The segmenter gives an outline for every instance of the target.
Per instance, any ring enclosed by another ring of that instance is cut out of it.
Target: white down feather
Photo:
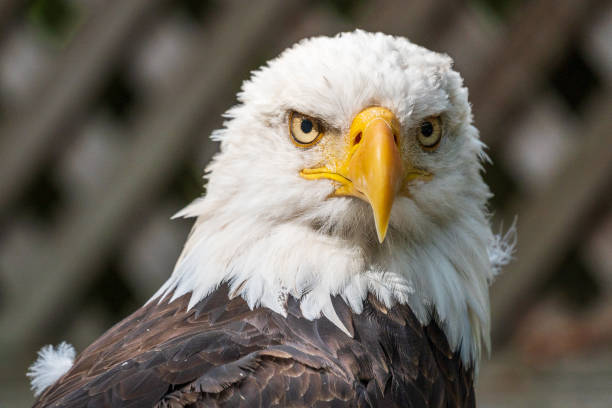
[[[76,351],[69,343],[62,342],[55,348],[48,344],[38,351],[38,358],[29,368],[27,374],[31,381],[31,388],[36,396],[40,395],[46,388],[54,383],[71,368],[75,358]]]

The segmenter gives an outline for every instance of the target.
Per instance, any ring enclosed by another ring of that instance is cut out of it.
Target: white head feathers
[[[221,142],[221,150],[207,170],[207,194],[176,215],[198,218],[172,275],[152,299],[172,293],[175,298],[192,291],[190,307],[225,281],[253,307],[260,305],[284,314],[286,296],[298,297],[305,318],[325,316],[342,328],[331,304],[330,295],[340,295],[359,314],[368,291],[375,293],[388,307],[397,302],[409,304],[422,323],[438,319],[454,349],[460,348],[464,362],[477,363],[483,343],[488,349],[489,315],[488,287],[495,270],[489,259],[488,245],[495,242],[486,213],[486,202],[490,194],[480,175],[483,146],[471,121],[471,111],[461,77],[452,68],[452,59],[417,46],[403,38],[357,31],[330,38],[320,37],[302,41],[253,73],[238,96],[239,104],[228,111],[224,128],[213,132],[213,138]],[[329,147],[347,131],[355,115],[368,106],[386,106],[400,121],[411,162],[433,174],[431,181],[412,183],[409,197],[398,197],[393,206],[387,237],[383,244],[377,242],[372,213],[367,203],[351,197],[327,198],[335,188],[331,180],[304,180],[298,172],[322,162],[327,151],[322,145],[300,150],[289,139],[287,120],[290,110],[317,117],[335,131],[325,135]],[[444,135],[435,154],[411,146],[415,126],[430,115],[441,115]]]

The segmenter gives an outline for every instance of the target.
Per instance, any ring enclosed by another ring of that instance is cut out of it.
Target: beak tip
[[[387,230],[387,226],[385,223],[383,228],[382,228],[378,222],[376,222],[376,230],[379,243],[382,244],[384,241],[386,236]]]

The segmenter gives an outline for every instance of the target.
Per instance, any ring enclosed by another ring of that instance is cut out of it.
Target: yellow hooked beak
[[[394,114],[388,109],[381,107],[371,107],[362,111],[354,118],[349,133],[346,158],[335,163],[334,171],[326,167],[301,170],[301,176],[307,179],[316,179],[325,178],[334,180],[340,183],[333,196],[352,196],[357,197],[369,203],[373,212],[378,239],[380,243],[384,241],[388,228],[391,211],[395,198],[403,189],[403,184],[410,179],[426,174],[409,166],[404,166],[400,153],[399,145],[400,125]]]

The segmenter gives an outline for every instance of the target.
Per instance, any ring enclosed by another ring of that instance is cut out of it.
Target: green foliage
[[[214,8],[218,6],[218,0],[177,0],[175,4],[179,10],[188,16],[188,17],[198,21],[204,20],[209,12]]]
[[[525,0],[472,0],[475,6],[480,6],[490,11],[497,17],[503,20],[507,19],[511,15],[514,10],[525,2]]]
[[[493,196],[489,203],[490,209],[494,212],[503,209],[510,200],[514,196],[518,193],[518,187],[516,182],[513,178],[503,167],[503,161],[495,156],[495,152],[488,152],[494,164],[485,163],[485,171],[483,175],[485,181],[490,187],[494,195]]]
[[[203,195],[205,191],[204,185],[204,181],[202,177],[202,169],[190,163],[185,163],[176,173],[174,180],[170,185],[169,191],[167,192],[169,196],[177,197],[180,202],[186,205],[186,204]]]
[[[41,223],[46,224],[50,224],[54,222],[59,210],[65,205],[66,197],[55,176],[50,164],[41,169],[24,193],[21,200],[19,200],[18,208],[24,209]]]
[[[104,272],[97,275],[96,279],[85,294],[83,298],[90,302],[97,302],[103,305],[104,310],[110,313],[112,317],[111,321],[116,321],[124,317],[140,306],[140,299],[137,300],[125,278],[125,271],[122,269],[120,260],[121,252],[115,252],[106,262],[103,267]]]
[[[124,121],[128,119],[137,101],[137,93],[123,71],[115,71],[110,74],[108,82],[102,92],[101,98],[101,102],[104,108],[110,112],[115,118],[121,121]]]
[[[550,78],[552,85],[568,106],[576,112],[580,112],[595,91],[601,88],[603,82],[589,65],[579,48],[578,44],[574,44],[566,53],[564,57],[552,72]]]
[[[560,263],[560,266],[544,285],[542,288],[544,292],[555,292],[560,293],[569,306],[578,311],[586,309],[594,304],[601,298],[602,292],[600,283],[596,277],[583,261],[578,251],[574,250]]]
[[[353,17],[355,10],[362,4],[366,2],[363,0],[318,0],[322,3],[328,6],[341,15],[349,19]]]
[[[50,41],[61,43],[67,40],[77,24],[78,11],[73,4],[65,0],[32,0],[27,7],[26,16],[28,21],[42,32]]]

